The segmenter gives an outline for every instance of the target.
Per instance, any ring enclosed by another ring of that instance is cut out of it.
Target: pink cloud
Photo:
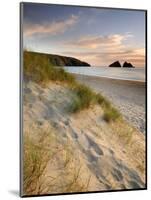
[[[76,52],[68,52],[66,55],[74,56],[80,59],[82,59],[88,62],[92,65],[99,65],[97,66],[104,65],[108,65],[113,62],[117,60],[123,62],[125,61],[132,62],[133,65],[138,66],[144,66],[145,64],[145,49],[143,48],[130,47],[127,41],[129,37],[133,37],[134,36],[130,33],[129,33],[122,34],[115,34],[104,36],[88,36],[82,37],[74,41],[70,41],[65,43],[65,47],[72,49],[76,49]]]
[[[46,34],[55,35],[59,33],[63,33],[65,31],[70,27],[77,23],[78,19],[78,17],[74,15],[71,15],[67,20],[54,22],[50,23],[42,24],[25,24],[24,27],[24,35],[28,37],[28,36],[32,36],[36,34]]]
[[[112,34],[114,35],[102,36],[103,35],[97,36],[88,36],[82,37],[78,39],[75,41],[70,41],[65,43],[66,46],[70,46],[89,49],[97,49],[101,47],[101,48],[108,49],[116,47],[117,48],[121,48],[123,47],[122,42],[132,35],[128,34],[123,35],[119,34]]]

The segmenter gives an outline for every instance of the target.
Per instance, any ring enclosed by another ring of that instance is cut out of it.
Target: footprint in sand
[[[114,151],[111,149],[109,149],[110,154],[113,155],[114,155]]]
[[[116,168],[113,168],[113,170],[112,174],[114,178],[118,181],[122,181],[123,180],[123,176],[121,172],[121,171]]]
[[[89,136],[85,135],[87,139],[89,144],[89,148],[92,148],[96,153],[97,154],[101,156],[101,155],[105,155],[104,154],[102,150],[97,143],[94,142]]]
[[[138,189],[141,188],[141,185],[139,184],[135,181],[129,181],[129,183],[130,187],[134,189]]]
[[[75,132],[72,128],[71,133],[72,138],[77,139],[78,139],[78,136],[76,132]]]
[[[129,183],[130,187],[134,188],[137,189],[135,188],[140,188],[145,186],[139,175],[138,176],[137,172],[132,169],[127,169],[127,171],[130,177],[130,179]]]
[[[133,189],[144,187],[144,184],[140,177],[136,171],[132,169],[127,167],[121,160],[114,159],[113,162],[115,166],[116,164],[116,168],[113,168],[112,172],[112,176],[118,181],[121,181],[125,179],[125,177],[128,177],[129,180],[127,181],[128,183],[128,188],[135,188]],[[120,169],[122,170],[119,170]]]
[[[66,120],[64,120],[63,123],[67,126],[70,124],[70,120],[68,119]]]
[[[95,163],[97,162],[98,158],[99,157],[95,156],[88,150],[86,153],[87,157],[89,162],[92,163],[92,162]]]

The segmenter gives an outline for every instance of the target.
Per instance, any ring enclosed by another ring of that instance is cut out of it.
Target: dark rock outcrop
[[[68,57],[64,56],[56,55],[49,54],[48,56],[51,63],[55,66],[89,66],[91,65],[87,63],[72,57]]]
[[[134,68],[134,67],[131,63],[125,62],[124,61],[123,67],[126,68]]]
[[[117,62],[113,62],[113,63],[108,66],[110,67],[121,67],[121,65],[119,61],[115,61]]]

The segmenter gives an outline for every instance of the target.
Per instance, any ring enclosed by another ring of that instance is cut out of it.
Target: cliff
[[[41,53],[35,52],[30,52],[30,53],[38,55],[42,57],[44,57],[48,59],[51,65],[56,66],[89,66],[91,65],[87,63],[78,59],[71,57],[64,56],[52,54]]]

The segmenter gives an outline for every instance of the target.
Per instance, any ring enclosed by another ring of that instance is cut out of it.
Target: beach
[[[34,148],[34,152],[38,159],[40,154],[42,154],[39,161],[41,164],[46,163],[45,169],[36,183],[40,186],[40,190],[36,190],[32,191],[32,194],[43,194],[71,192],[103,191],[125,189],[137,189],[145,187],[145,136],[126,122],[119,120],[113,123],[109,123],[104,120],[103,115],[104,111],[100,105],[92,105],[87,109],[82,110],[76,113],[72,113],[68,112],[69,105],[71,105],[73,98],[73,94],[66,84],[58,82],[50,81],[47,86],[42,86],[31,81],[24,81],[24,87],[23,91],[24,97],[24,106],[23,104],[24,114],[23,118],[24,122],[24,145],[26,160],[29,161],[30,154],[29,150]],[[95,87],[99,92],[101,88],[99,84],[103,87],[103,82],[107,91],[112,90],[112,94],[115,99],[116,87],[110,86],[113,84],[111,80],[105,79],[106,80],[83,76],[76,76],[78,80]],[[121,85],[121,87],[127,89],[126,85]],[[31,192],[29,187],[26,193]],[[135,106],[131,105],[131,101],[129,101],[130,106]],[[120,92],[119,87],[116,89]],[[42,153],[39,149],[43,149]],[[26,176],[30,179],[31,176]],[[123,96],[122,100],[126,98]]]
[[[76,74],[74,74],[77,80],[87,85],[96,91],[101,93],[106,97],[117,107],[128,122],[135,127],[141,132],[145,134],[145,100],[146,96],[145,91],[145,84],[144,82],[134,81],[122,80],[92,76]]]

